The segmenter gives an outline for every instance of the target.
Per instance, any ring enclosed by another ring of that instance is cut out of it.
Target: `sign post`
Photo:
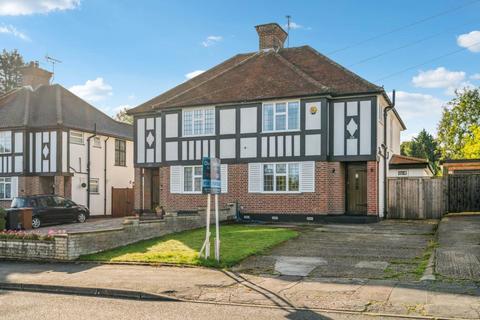
[[[215,223],[216,227],[215,246],[215,257],[217,261],[220,261],[220,241],[218,199],[218,195],[221,191],[221,177],[220,160],[216,158],[203,157],[202,162],[202,167],[203,171],[202,178],[202,193],[207,195],[207,204],[206,227],[206,238],[201,250],[200,257],[205,249],[205,257],[207,260],[210,256],[210,224],[211,202],[211,194],[215,194]]]

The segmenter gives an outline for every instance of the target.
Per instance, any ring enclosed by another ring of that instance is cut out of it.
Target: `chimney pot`
[[[30,86],[34,89],[38,88],[41,85],[50,85],[50,80],[53,74],[50,72],[39,67],[39,61],[31,61],[26,65],[20,68],[20,71],[22,75],[22,86]]]
[[[277,23],[270,23],[261,25],[254,26],[257,32],[259,37],[259,50],[273,49],[276,50],[284,47],[284,43],[288,35]]]

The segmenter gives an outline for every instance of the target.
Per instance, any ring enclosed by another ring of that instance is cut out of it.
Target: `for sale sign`
[[[202,182],[202,194],[221,194],[221,178],[220,159],[216,158],[204,157],[202,160],[203,177]]]

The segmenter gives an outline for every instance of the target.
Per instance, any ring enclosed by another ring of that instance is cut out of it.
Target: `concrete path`
[[[86,288],[99,288],[142,292],[154,295],[163,295],[173,298],[194,301],[255,306],[256,305],[283,308],[302,308],[314,310],[318,309],[353,312],[357,314],[365,313],[407,315],[476,319],[480,318],[480,287],[473,284],[463,284],[431,282],[404,282],[384,280],[351,279],[279,276],[256,276],[199,268],[158,267],[131,265],[63,264],[0,262],[0,289],[15,286],[21,290],[20,284],[30,284],[30,290],[47,290],[54,293],[58,285],[79,290],[79,294],[87,292]]]
[[[480,281],[480,214],[475,215],[449,215],[443,218],[438,229],[438,239],[439,245],[436,251],[436,272],[442,276],[458,280],[466,279]]]

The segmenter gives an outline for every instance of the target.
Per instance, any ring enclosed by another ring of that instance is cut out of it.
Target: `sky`
[[[88,0],[0,0],[0,49],[18,49],[26,61],[38,60],[43,68],[52,70],[52,65],[45,60],[46,54],[62,62],[55,65],[55,82],[67,88],[110,115],[125,107],[129,108],[138,105],[237,54],[258,51],[258,39],[254,25],[273,22],[286,26],[286,15],[291,15],[290,47],[309,45],[373,83],[383,86],[388,93],[396,89],[396,107],[408,129],[402,133],[402,140],[409,140],[424,128],[434,135],[444,106],[453,98],[457,89],[480,86],[480,0],[417,0],[387,1],[383,0],[291,1],[220,1]]]

